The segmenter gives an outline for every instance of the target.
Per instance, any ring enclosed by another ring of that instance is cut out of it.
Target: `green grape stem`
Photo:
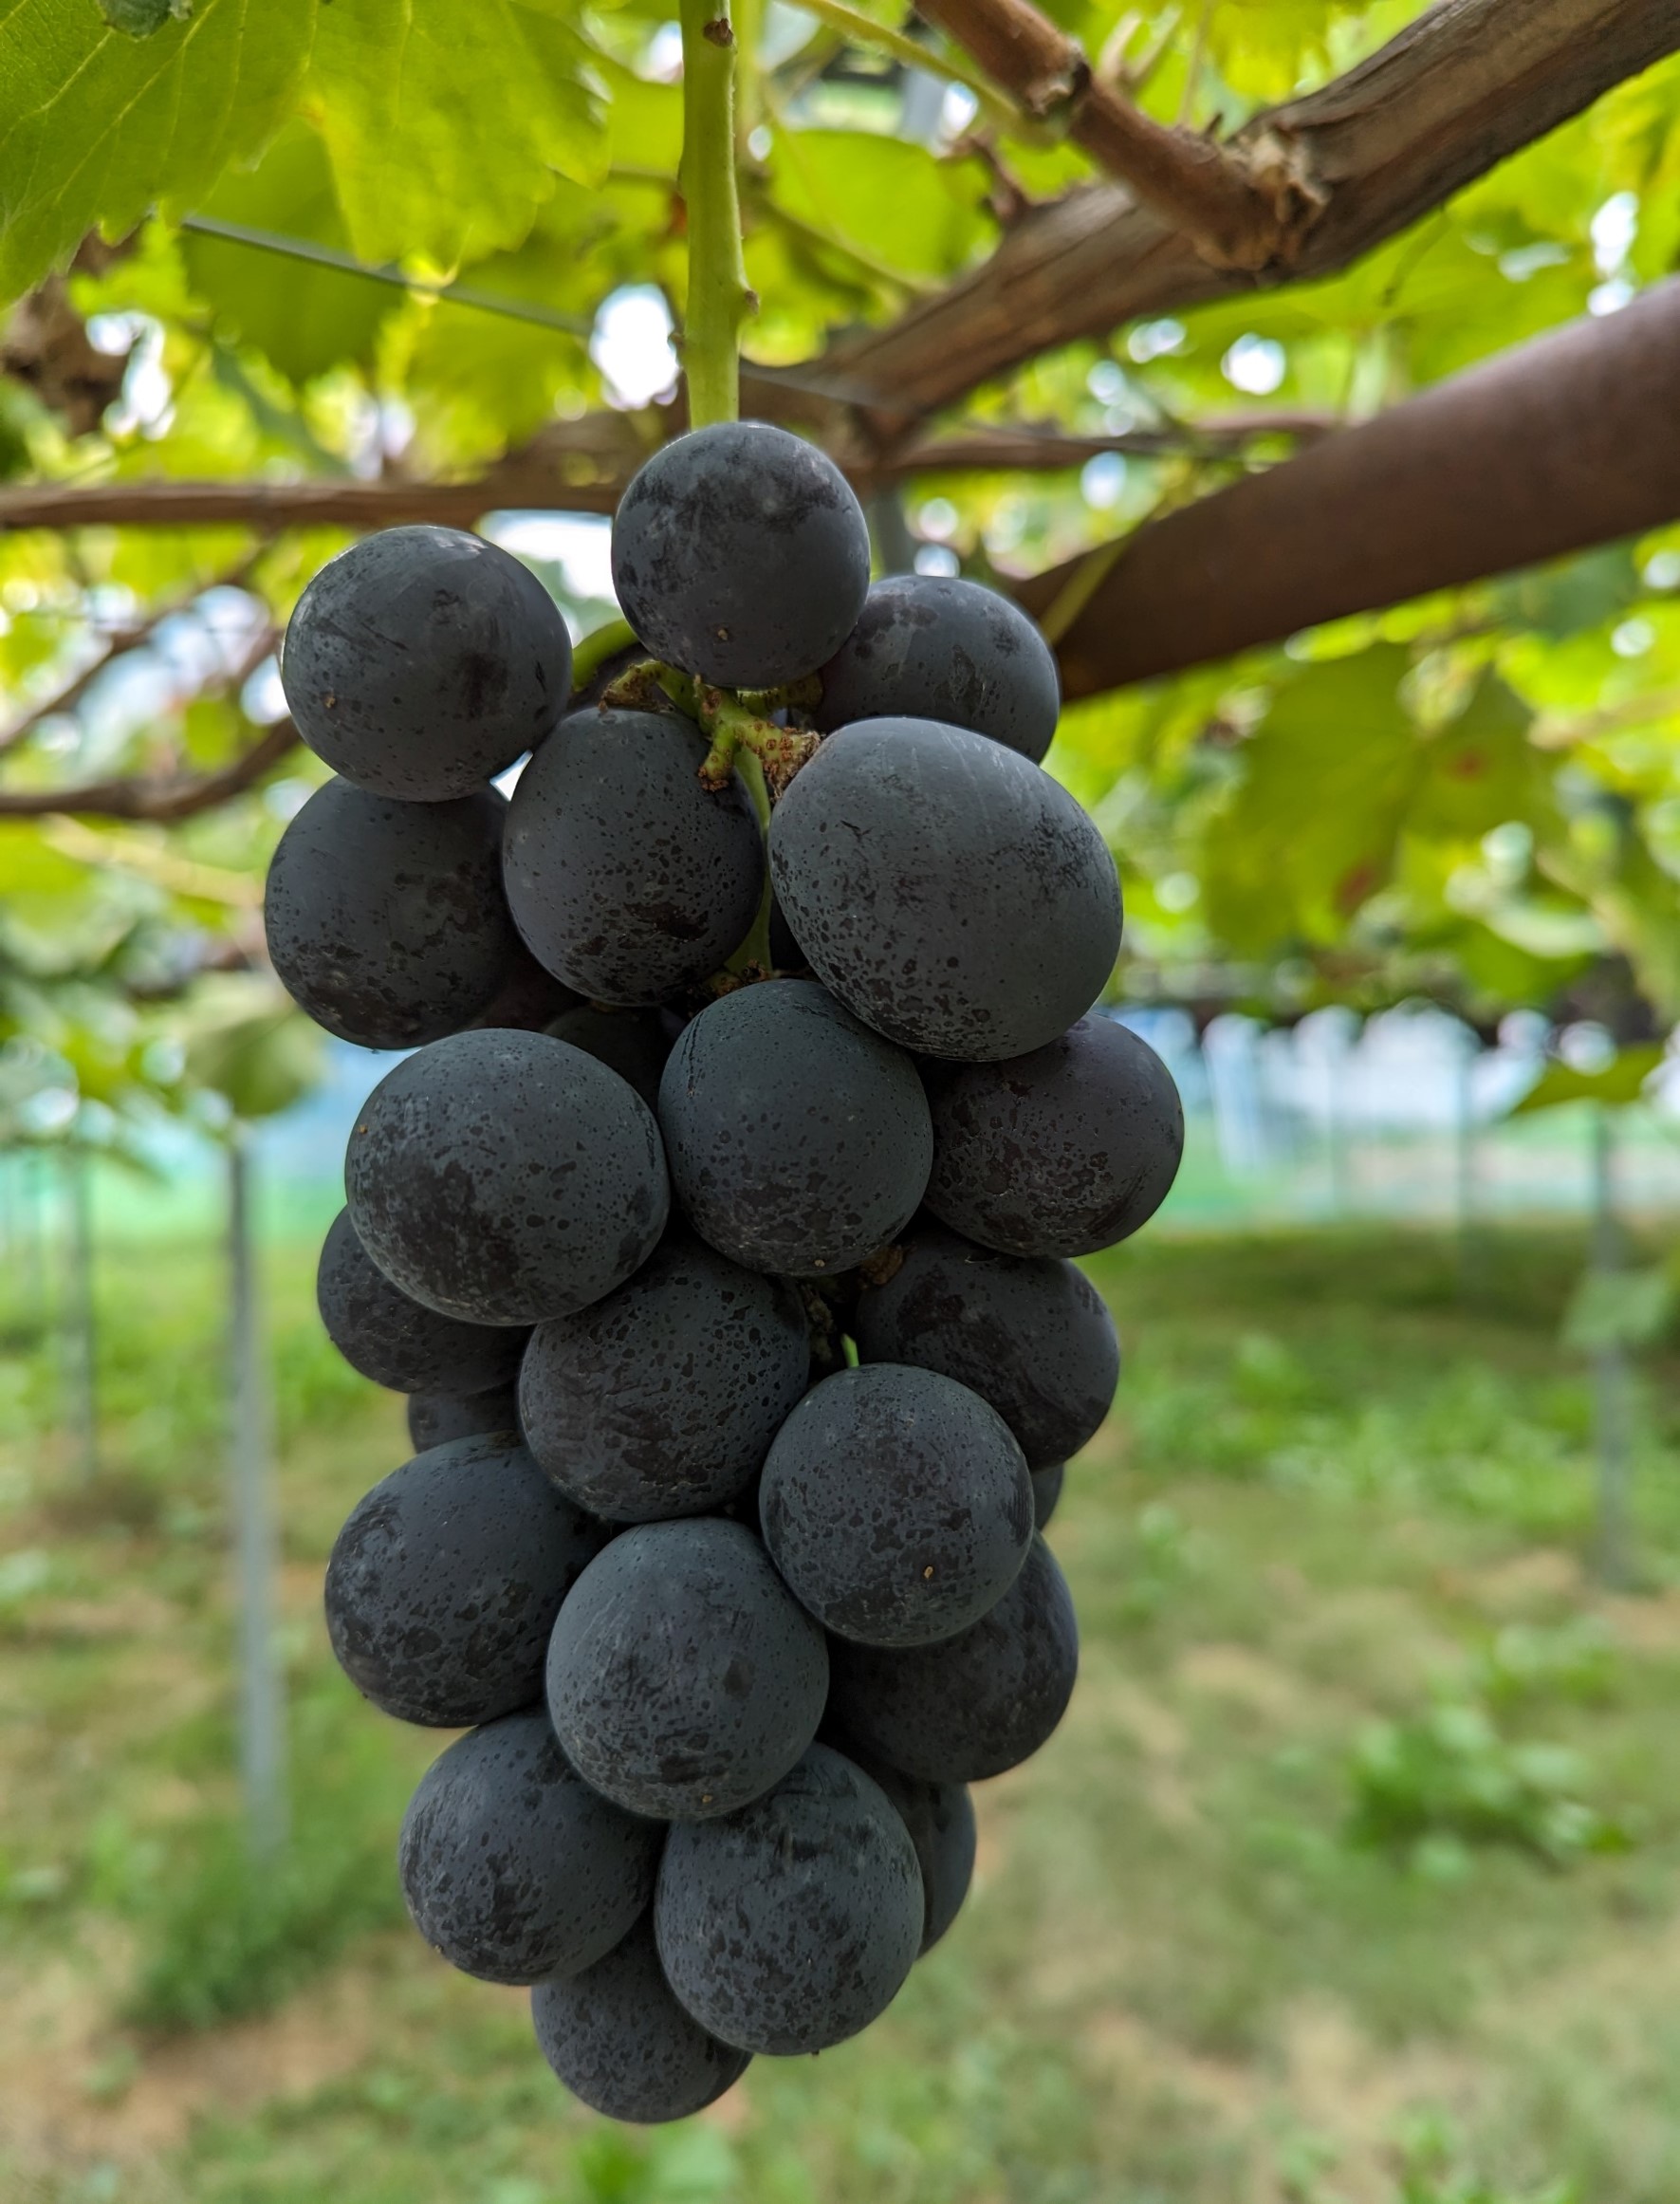
[[[736,46],[726,0],[680,0],[684,131],[679,176],[687,213],[688,285],[681,351],[687,384],[690,427],[700,428],[738,418],[738,343],[740,326],[756,303],[746,277],[736,174],[733,110]]]

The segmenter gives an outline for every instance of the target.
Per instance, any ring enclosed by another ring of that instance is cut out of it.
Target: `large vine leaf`
[[[355,251],[375,262],[421,257],[448,269],[466,256],[520,245],[560,175],[581,184],[597,184],[604,174],[607,139],[584,46],[563,17],[559,0],[334,0],[321,13],[309,95],[330,152],[339,199]]]
[[[232,159],[253,159],[294,104],[314,35],[316,0],[200,0],[188,19],[169,18],[148,36],[136,38],[111,26],[93,0],[0,0],[0,83],[5,84],[7,120],[0,126],[0,299],[11,300],[65,259],[92,227],[121,234],[158,203],[175,212],[188,209]]]

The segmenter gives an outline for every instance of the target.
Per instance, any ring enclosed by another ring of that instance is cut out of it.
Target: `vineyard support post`
[[[254,1854],[270,1857],[282,1847],[286,1832],[284,1680],[275,1631],[275,1594],[279,1560],[274,1509],[272,1416],[263,1329],[253,1205],[253,1177],[247,1130],[236,1122],[228,1135],[228,1246],[231,1313],[231,1483],[239,1660],[239,1730],[241,1774],[249,1841]]]

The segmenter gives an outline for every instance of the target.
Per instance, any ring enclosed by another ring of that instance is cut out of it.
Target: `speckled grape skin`
[[[613,578],[623,615],[654,657],[726,687],[765,688],[811,675],[834,654],[856,621],[868,590],[870,557],[867,525],[851,487],[824,453],[785,431],[758,421],[713,425],[677,438],[654,454],[632,479],[618,508],[612,537]]]
[[[595,1059],[546,1035],[494,1029],[451,1037],[396,1065],[364,1103],[351,1136],[346,1159],[347,1209],[372,1260],[405,1292],[440,1313],[481,1324],[527,1324],[585,1306],[626,1280],[652,1251],[666,1226],[669,1191],[658,1131],[651,1113],[627,1084]]]
[[[546,1647],[562,1601],[601,1544],[603,1532],[551,1487],[525,1448],[508,1434],[489,1434],[431,1448],[386,1477],[357,1504],[336,1540],[325,1576],[328,1636],[341,1665],[362,1695],[397,1719],[427,1726],[457,1728],[489,1721],[541,1700]]]
[[[514,921],[532,954],[563,981],[593,1000],[615,1005],[655,1005],[716,972],[749,932],[762,896],[765,860],[761,831],[739,776],[713,792],[697,778],[708,740],[687,720],[653,713],[596,710],[571,715],[555,731],[522,775],[509,806],[504,843],[505,887]]]
[[[580,1505],[607,1520],[643,1522],[712,1511],[741,1494],[755,1479],[772,1438],[805,1389],[810,1354],[807,1330],[798,1292],[786,1282],[744,1269],[687,1233],[669,1237],[632,1280],[589,1309],[536,1327],[519,1378],[521,1420],[534,1455],[555,1483]]]
[[[883,1286],[864,1287],[852,1329],[861,1362],[906,1362],[941,1372],[980,1394],[1008,1424],[1033,1471],[1065,1460],[1091,1438],[1109,1410],[1119,1373],[1119,1350],[1112,1318],[1093,1284],[1069,1262],[1005,1256],[981,1248],[940,1226],[926,1223],[905,1240],[902,1265]]]
[[[918,1952],[925,1923],[925,1900],[915,1853],[906,1826],[879,1787],[857,1767],[828,1747],[813,1746],[772,1792],[728,1818],[674,1828],[661,1864],[654,1915],[660,1961],[676,1997],[710,2033],[748,2050],[789,2057],[816,2052],[854,2036],[883,2011],[902,1984]]]
[[[806,1394],[777,1434],[765,1467],[759,1507],[767,1551],[797,1598],[834,1634],[872,1645],[920,1645],[956,1634],[1001,1599],[1025,1560],[1033,1530],[1032,1489],[1022,1452],[1000,1417],[970,1389],[930,1370],[877,1362],[838,1372]]]
[[[822,672],[822,699],[814,720],[825,732],[862,719],[892,715],[926,718],[986,735],[1035,762],[1042,760],[1055,733],[1061,699],[1056,659],[1036,626],[1019,607],[995,591],[963,579],[912,574],[889,577],[872,585],[855,629]]]
[[[836,1749],[847,1754],[878,1785],[903,1821],[914,1847],[925,1894],[924,1930],[918,1955],[925,1955],[944,1935],[961,1909],[971,1880],[977,1843],[975,1815],[970,1796],[965,1785],[930,1783],[906,1775],[887,1764],[848,1748],[849,1741],[836,1740]]]
[[[944,1222],[982,1245],[1018,1255],[1062,1257],[1097,1252],[1131,1235],[1152,1217],[1172,1187],[1182,1154],[1185,1125],[1179,1096],[1165,1065],[1148,1045],[1115,1020],[1093,1013],[1038,1050],[1000,1064],[962,1066],[931,1096],[936,1149],[926,1204]]]
[[[836,1640],[831,1644],[831,1718],[868,1753],[926,1783],[967,1784],[995,1776],[1029,1758],[1052,1734],[1071,1696],[1078,1667],[1078,1635],[1072,1602],[1061,1571],[1042,1538],[1035,1537],[1025,1564],[1003,1600],[966,1632],[934,1645],[900,1650],[866,1648]]]
[[[371,534],[321,568],[299,600],[285,639],[281,673],[286,700],[304,741],[336,771],[364,789],[406,801],[434,802],[467,795],[541,742],[564,712],[570,686],[571,648],[563,618],[534,574],[498,546],[458,530],[419,524]]]
[[[515,1385],[510,1384],[470,1395],[415,1393],[408,1399],[406,1418],[411,1442],[417,1453],[456,1439],[492,1433],[519,1434]]]
[[[341,1039],[374,1049],[408,1047],[444,1037],[482,1012],[496,993],[518,943],[500,886],[499,861],[505,800],[490,788],[434,806],[373,796],[340,778],[316,790],[286,828],[271,861],[264,898],[268,955],[287,991],[315,1022]]]
[[[627,1810],[674,1820],[725,1815],[762,1794],[788,1771],[814,1735],[823,1709],[828,1665],[822,1632],[789,1595],[754,1535],[741,1525],[712,1517],[638,1526],[618,1535],[581,1577],[555,1626],[546,1670],[549,1712],[563,1749],[586,1782]]]
[[[1012,1057],[1045,1044],[1089,1009],[1110,976],[1120,941],[1122,906],[1114,863],[1096,828],[1070,794],[1028,760],[988,737],[925,720],[896,717],[858,722],[829,736],[790,785],[772,815],[768,850],[775,895],[812,971],[849,1009],[890,1040],[930,1056],[978,1062]]]
[[[1041,1532],[1044,1530],[1054,1515],[1062,1495],[1065,1472],[1064,1465],[1058,1463],[1031,1473],[1036,1528]]]
[[[674,1012],[650,1009],[605,1009],[583,1005],[565,1011],[546,1026],[547,1032],[595,1057],[624,1079],[652,1109],[656,1109],[659,1080],[683,1020]]]
[[[653,1895],[663,1834],[657,1824],[625,1815],[589,1789],[563,1757],[541,1708],[485,1724],[452,1745],[423,1776],[404,1817],[398,1847],[399,1876],[411,1917],[423,1936],[451,1965],[482,1980],[521,1986],[589,1967],[613,1948],[644,1914]]]
[[[660,1967],[651,1917],[643,1917],[610,1954],[581,1973],[539,1983],[531,1993],[532,2019],[538,2045],[557,2077],[581,2102],[614,2121],[648,2124],[683,2119],[706,2107],[731,2086],[750,2063],[750,2054],[722,2044],[690,2016],[673,1994]]]
[[[318,1269],[317,1293],[319,1311],[330,1340],[353,1368],[378,1384],[411,1393],[475,1394],[514,1381],[525,1348],[526,1334],[508,1327],[467,1324],[435,1313],[398,1290],[372,1262],[360,1241],[346,1211],[341,1211],[326,1235]]]
[[[722,1253],[749,1268],[799,1278],[846,1270],[894,1239],[919,1205],[932,1152],[926,1098],[910,1061],[858,1023],[815,982],[789,979],[762,982],[725,995],[691,1022],[675,1044],[661,1083],[659,1110],[676,1199],[695,1230]]]

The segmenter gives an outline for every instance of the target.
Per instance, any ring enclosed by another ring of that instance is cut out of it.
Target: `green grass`
[[[253,1870],[242,1850],[234,1781],[212,1253],[155,1247],[104,1267],[102,1479],[79,1491],[40,1355],[17,1352],[0,1382],[0,2194],[34,2204],[1669,2204],[1680,2191],[1680,1762],[1671,1746],[1680,1673],[1680,1371],[1661,1361],[1645,1373],[1638,1442],[1640,1594],[1611,1600],[1593,1586],[1589,1389],[1557,1339],[1579,1254],[1569,1235],[1514,1235],[1483,1245],[1464,1301],[1447,1250],[1423,1235],[1348,1233],[1145,1243],[1094,1266],[1118,1314],[1128,1357],[1115,1418],[1073,1470],[1052,1537],[1074,1587],[1085,1639],[1081,1683],[1063,1731],[1032,1766],[982,1789],[980,1867],[970,1906],[881,2025],[820,2061],[763,2062],[713,2114],[650,2136],[614,2129],[565,2102],[531,2047],[521,1998],[450,1975],[402,1925],[391,1861],[402,1801],[437,1742],[373,1715],[333,1670],[317,1616],[320,1565],[348,1504],[402,1452],[396,1406],[341,1373],[312,1322],[305,1251],[280,1250],[269,1266],[282,1413],[286,1642],[292,1695],[294,1843],[284,1864]]]

